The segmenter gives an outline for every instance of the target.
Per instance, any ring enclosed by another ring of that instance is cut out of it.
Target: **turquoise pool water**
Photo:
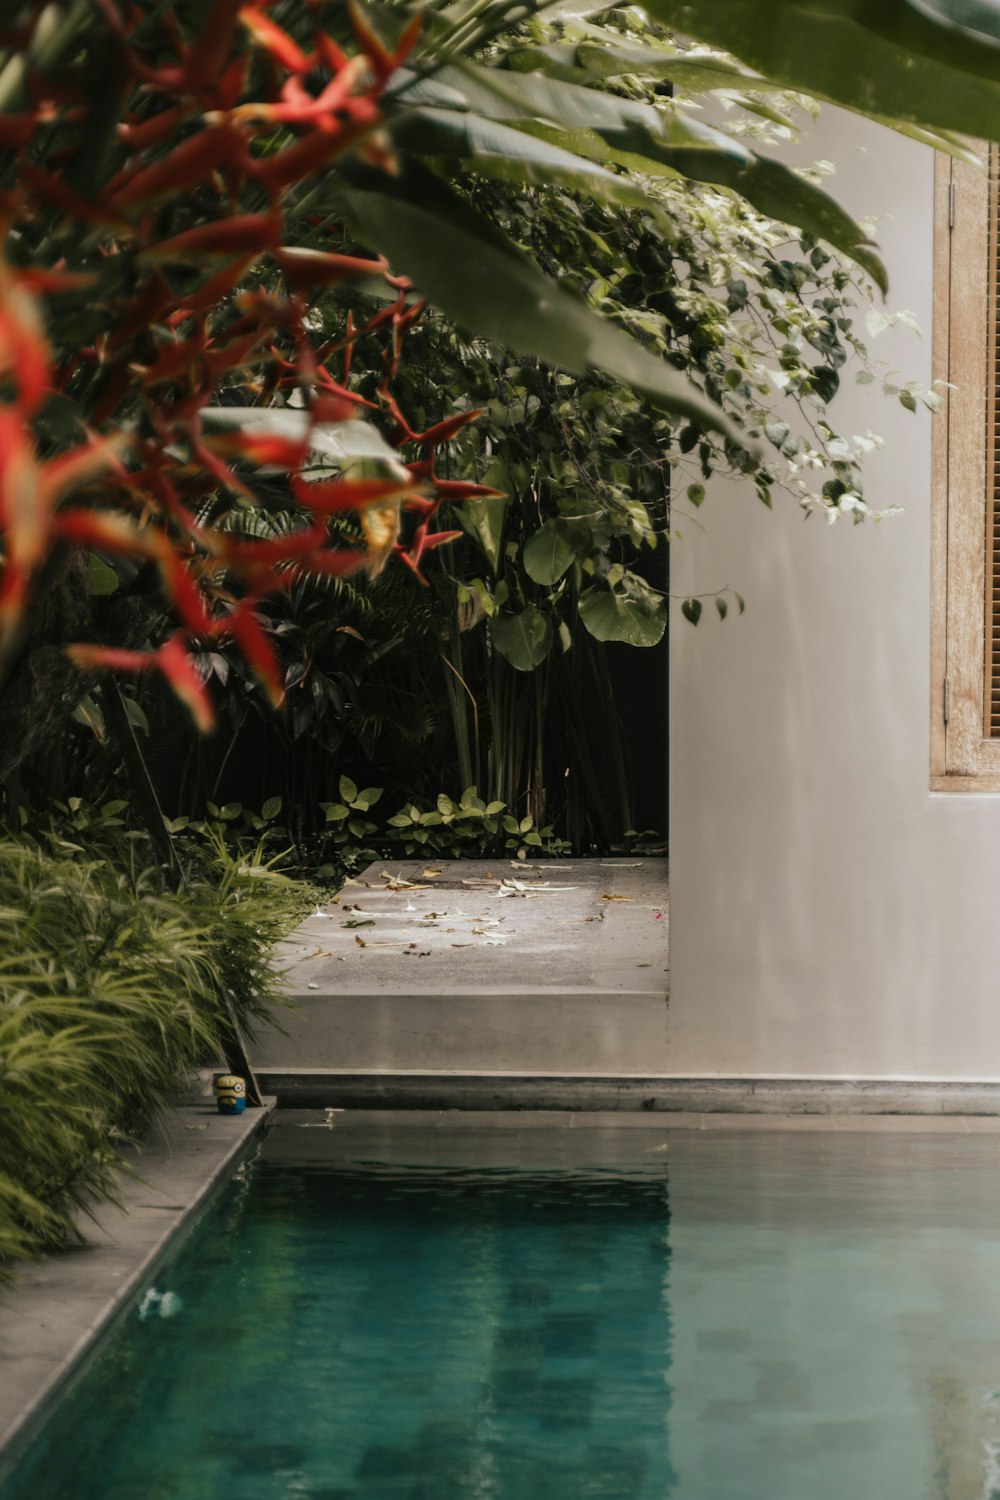
[[[1000,1143],[997,1139],[729,1137],[635,1130],[570,1132],[546,1147],[541,1132],[492,1142],[454,1132],[447,1148],[403,1135],[339,1136],[332,1160],[265,1160],[244,1169],[56,1413],[34,1451],[0,1490],[0,1500],[293,1500],[917,1500],[1000,1500]]]

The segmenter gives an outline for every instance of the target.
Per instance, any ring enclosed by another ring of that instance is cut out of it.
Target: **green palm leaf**
[[[997,46],[997,13],[993,6],[963,4],[958,0],[935,0],[933,7],[922,0],[919,6],[904,0],[650,0],[649,14],[670,29],[725,49],[771,80],[870,116],[995,139],[1000,138],[1000,53]],[[990,21],[989,35],[977,28]]]
[[[661,109],[536,73],[520,73],[465,61],[442,68],[433,79],[417,81],[404,95],[412,104],[432,106],[437,130],[443,133],[442,116],[455,107],[456,95],[464,99],[470,115],[464,132],[470,144],[475,135],[486,138],[483,123],[471,124],[476,116],[520,127],[566,152],[634,166],[638,171],[659,176],[666,172],[737,192],[764,215],[798,227],[826,241],[858,262],[885,292],[887,273],[865,231],[833,198],[782,163],[758,154],[742,143],[674,109]],[[580,183],[600,195],[602,182],[577,168]],[[451,136],[457,152],[463,130],[456,124]]]
[[[660,210],[635,181],[620,173],[612,172],[575,152],[478,114],[442,108],[422,107],[407,113],[392,130],[397,143],[420,157],[458,159],[481,175],[499,181],[533,184],[556,183],[608,204]]]

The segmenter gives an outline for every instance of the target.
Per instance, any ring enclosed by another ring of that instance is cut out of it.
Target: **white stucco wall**
[[[769,514],[748,490],[716,489],[698,513],[704,532],[688,525],[672,554],[672,590],[681,596],[731,584],[747,598],[747,614],[719,622],[710,604],[695,631],[674,610],[671,647],[671,942],[670,1071],[684,1075],[1000,1079],[1000,795],[929,792],[930,417],[915,416],[850,380],[833,408],[841,430],[881,432],[887,449],[867,467],[868,497],[906,508],[880,528],[806,522],[790,498]],[[855,213],[882,215],[879,235],[891,274],[890,306],[911,308],[925,329],[922,341],[897,329],[879,338],[874,350],[908,374],[930,380],[932,155],[928,150],[830,108],[810,137],[810,155],[840,162],[833,190]]]

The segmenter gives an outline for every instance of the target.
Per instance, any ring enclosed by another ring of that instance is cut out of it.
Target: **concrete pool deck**
[[[82,1361],[154,1273],[181,1234],[189,1227],[270,1117],[274,1101],[235,1117],[220,1116],[213,1103],[202,1097],[174,1108],[140,1151],[126,1154],[135,1176],[122,1177],[120,1208],[108,1204],[96,1207],[92,1218],[81,1218],[86,1244],[44,1256],[18,1268],[11,1285],[0,1289],[0,1475],[17,1457]]]
[[[292,1008],[258,1039],[252,1053],[260,1084],[283,1108],[344,1107],[351,1109],[613,1111],[693,1116],[712,1129],[729,1115],[792,1117],[908,1116],[985,1118],[1000,1116],[1000,1085],[989,1080],[685,1076],[672,1070],[669,1028],[669,898],[667,861],[661,857],[569,860],[410,860],[373,863],[298,927],[277,953]]]

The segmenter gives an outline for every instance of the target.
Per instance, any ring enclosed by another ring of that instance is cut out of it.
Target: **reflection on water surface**
[[[190,1500],[235,1494],[245,1500],[800,1500],[990,1500],[1000,1497],[1000,1148],[997,1137],[736,1134],[637,1129],[537,1131],[299,1129],[287,1123],[202,1224],[145,1300],[58,1413],[0,1500],[59,1500],[72,1494],[111,1500]]]

